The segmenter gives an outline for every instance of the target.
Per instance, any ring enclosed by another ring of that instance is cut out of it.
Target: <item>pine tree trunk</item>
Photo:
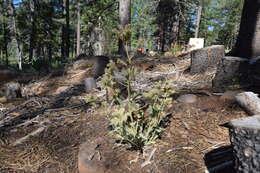
[[[16,53],[18,57],[18,65],[20,70],[22,70],[22,54],[18,39],[18,34],[16,25],[16,21],[15,17],[16,15],[15,8],[13,2],[13,0],[10,0],[8,5],[9,5],[10,12],[12,24],[12,29],[11,29],[13,34],[13,38],[12,38],[14,41],[16,49]]]
[[[177,44],[179,37],[180,20],[180,12],[175,12],[174,19],[172,26],[172,32],[171,30],[172,34],[171,39],[168,46],[170,49],[171,45],[173,45]],[[180,10],[179,9],[180,4],[179,0],[175,0],[175,3],[176,9]]]
[[[260,29],[259,31],[260,23],[260,0],[245,0],[244,3],[241,20],[240,24],[240,28],[235,47],[230,54],[234,56],[244,57],[249,58],[253,58],[259,56],[260,56],[260,46],[259,48],[260,42]]]
[[[195,31],[195,38],[198,38],[199,34],[199,31],[201,18],[203,5],[203,0],[200,0],[199,3],[199,4],[197,12],[196,26]]]
[[[80,45],[80,40],[81,34],[80,36],[81,32],[80,34],[81,30],[80,26],[81,28],[80,14],[80,1],[78,0],[77,5],[77,54],[76,52],[77,56],[80,54],[80,48],[81,50]]]
[[[65,0],[65,6],[66,20],[65,35],[65,57],[67,58],[69,57],[70,47],[70,22],[69,9],[70,3],[69,5],[69,0]]]
[[[120,26],[121,24],[123,31],[125,28],[125,27],[131,23],[131,0],[119,0],[119,18]],[[120,37],[119,40],[119,54],[124,57],[126,57],[127,53],[126,52],[126,47],[124,46],[126,46],[124,42]]]
[[[8,66],[9,65],[8,54],[8,48],[7,33],[7,25],[4,21],[3,24],[3,31],[4,37],[3,35],[4,41],[4,45],[5,59],[5,65]]]
[[[172,43],[174,45],[177,44],[179,37],[179,32],[180,22],[180,18],[179,14],[176,14],[175,19],[174,23],[173,21],[172,32],[172,39],[171,39],[169,47],[170,47]]]
[[[29,49],[29,62],[32,62],[34,49],[35,32],[36,28],[35,29],[36,25],[35,27],[36,24],[35,19],[35,0],[31,0],[30,2],[31,18],[31,23],[32,27],[31,25],[30,41],[29,46],[30,44]]]
[[[166,51],[165,50],[165,33],[164,28],[162,23],[160,26],[160,28],[159,33],[160,31],[159,36],[159,50],[162,52]]]
[[[66,25],[62,24],[61,33],[61,57],[64,58],[65,56],[65,26]]]

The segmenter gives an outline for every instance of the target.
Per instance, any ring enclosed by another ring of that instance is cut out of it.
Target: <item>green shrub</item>
[[[171,96],[172,92],[171,88],[170,81],[160,82],[156,83],[154,87],[148,91],[143,93],[140,91],[133,91],[132,87],[136,77],[137,71],[132,64],[131,58],[128,58],[128,62],[120,61],[117,63],[120,64],[123,70],[120,71],[115,62],[111,62],[102,79],[102,87],[106,89],[107,93],[107,103],[110,105],[114,105],[112,113],[109,116],[111,125],[113,130],[111,132],[115,137],[124,143],[128,144],[134,149],[141,150],[146,145],[153,144],[160,135],[163,130],[163,122],[166,118],[167,114],[166,110],[167,106],[171,104],[172,100]],[[126,80],[118,80],[115,76],[118,72],[121,76],[121,78]]]

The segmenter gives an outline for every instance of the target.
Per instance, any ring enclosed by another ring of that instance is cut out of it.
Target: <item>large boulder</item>
[[[205,47],[205,48],[192,51],[191,56],[191,73],[202,73],[212,69],[216,68],[221,58],[222,59],[224,56],[224,46],[222,45],[213,45],[215,46]]]
[[[222,89],[229,86],[234,84],[243,82],[248,74],[248,59],[244,58],[227,56],[220,59],[217,70],[216,74],[212,82],[213,88]]]

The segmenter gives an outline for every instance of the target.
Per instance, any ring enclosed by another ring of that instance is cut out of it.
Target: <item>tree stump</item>
[[[217,88],[220,89],[224,88],[229,85],[231,85],[237,82],[241,82],[242,77],[248,74],[246,72],[248,64],[248,59],[244,58],[236,57],[232,57],[228,56],[226,57],[221,58],[218,64],[217,71],[212,83],[213,88]]]
[[[224,46],[222,45],[213,45],[215,46],[205,47],[205,48],[192,51],[191,56],[191,73],[202,73],[208,71],[209,69],[216,68],[218,63],[224,56]]]
[[[237,173],[259,173],[260,171],[260,115],[255,115],[255,116],[237,119],[232,121],[228,123],[230,138],[231,143],[234,151],[235,165],[235,169]]]

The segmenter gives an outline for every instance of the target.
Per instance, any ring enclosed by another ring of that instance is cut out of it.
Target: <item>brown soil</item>
[[[72,109],[46,112],[29,126],[23,127],[18,127],[4,132],[0,132],[0,173],[46,173],[44,172],[57,173],[61,172],[68,173],[77,173],[77,158],[79,146],[86,141],[102,138],[106,141],[102,149],[111,152],[111,159],[108,163],[109,167],[108,172],[114,173],[133,172],[137,173],[141,172],[162,173],[197,173],[204,172],[209,167],[215,166],[213,163],[208,164],[204,157],[210,152],[218,148],[230,145],[229,140],[228,129],[219,126],[233,119],[246,116],[245,112],[236,105],[230,101],[221,100],[218,96],[212,96],[212,91],[207,89],[209,85],[208,81],[212,78],[207,74],[190,76],[189,74],[182,74],[176,81],[176,97],[182,93],[196,93],[196,91],[206,90],[208,94],[196,94],[199,98],[197,104],[182,104],[174,101],[169,111],[171,114],[169,123],[161,137],[155,144],[145,148],[144,153],[129,150],[125,145],[117,143],[109,134],[109,125],[108,118],[104,110],[93,110],[88,107],[79,107]],[[40,86],[39,82],[30,85],[32,88],[37,87],[37,95],[56,94],[64,90],[72,84],[79,83],[83,78],[87,76],[86,72],[73,69],[75,72],[59,77],[50,77],[43,80]],[[40,135],[33,137],[17,146],[11,146],[18,139],[37,129],[42,122],[47,128]],[[139,65],[141,70],[158,71],[166,71],[170,69],[178,68],[166,63],[158,64],[154,68]],[[141,166],[156,147],[155,153],[150,164],[141,169]],[[183,69],[189,65],[186,60],[179,60],[176,64]],[[80,98],[84,97],[87,94],[83,93],[81,95],[70,99],[70,103],[78,103]],[[2,107],[18,104],[21,101],[4,104]],[[207,82],[200,85],[200,83],[203,79]],[[178,85],[179,81],[183,85]]]

